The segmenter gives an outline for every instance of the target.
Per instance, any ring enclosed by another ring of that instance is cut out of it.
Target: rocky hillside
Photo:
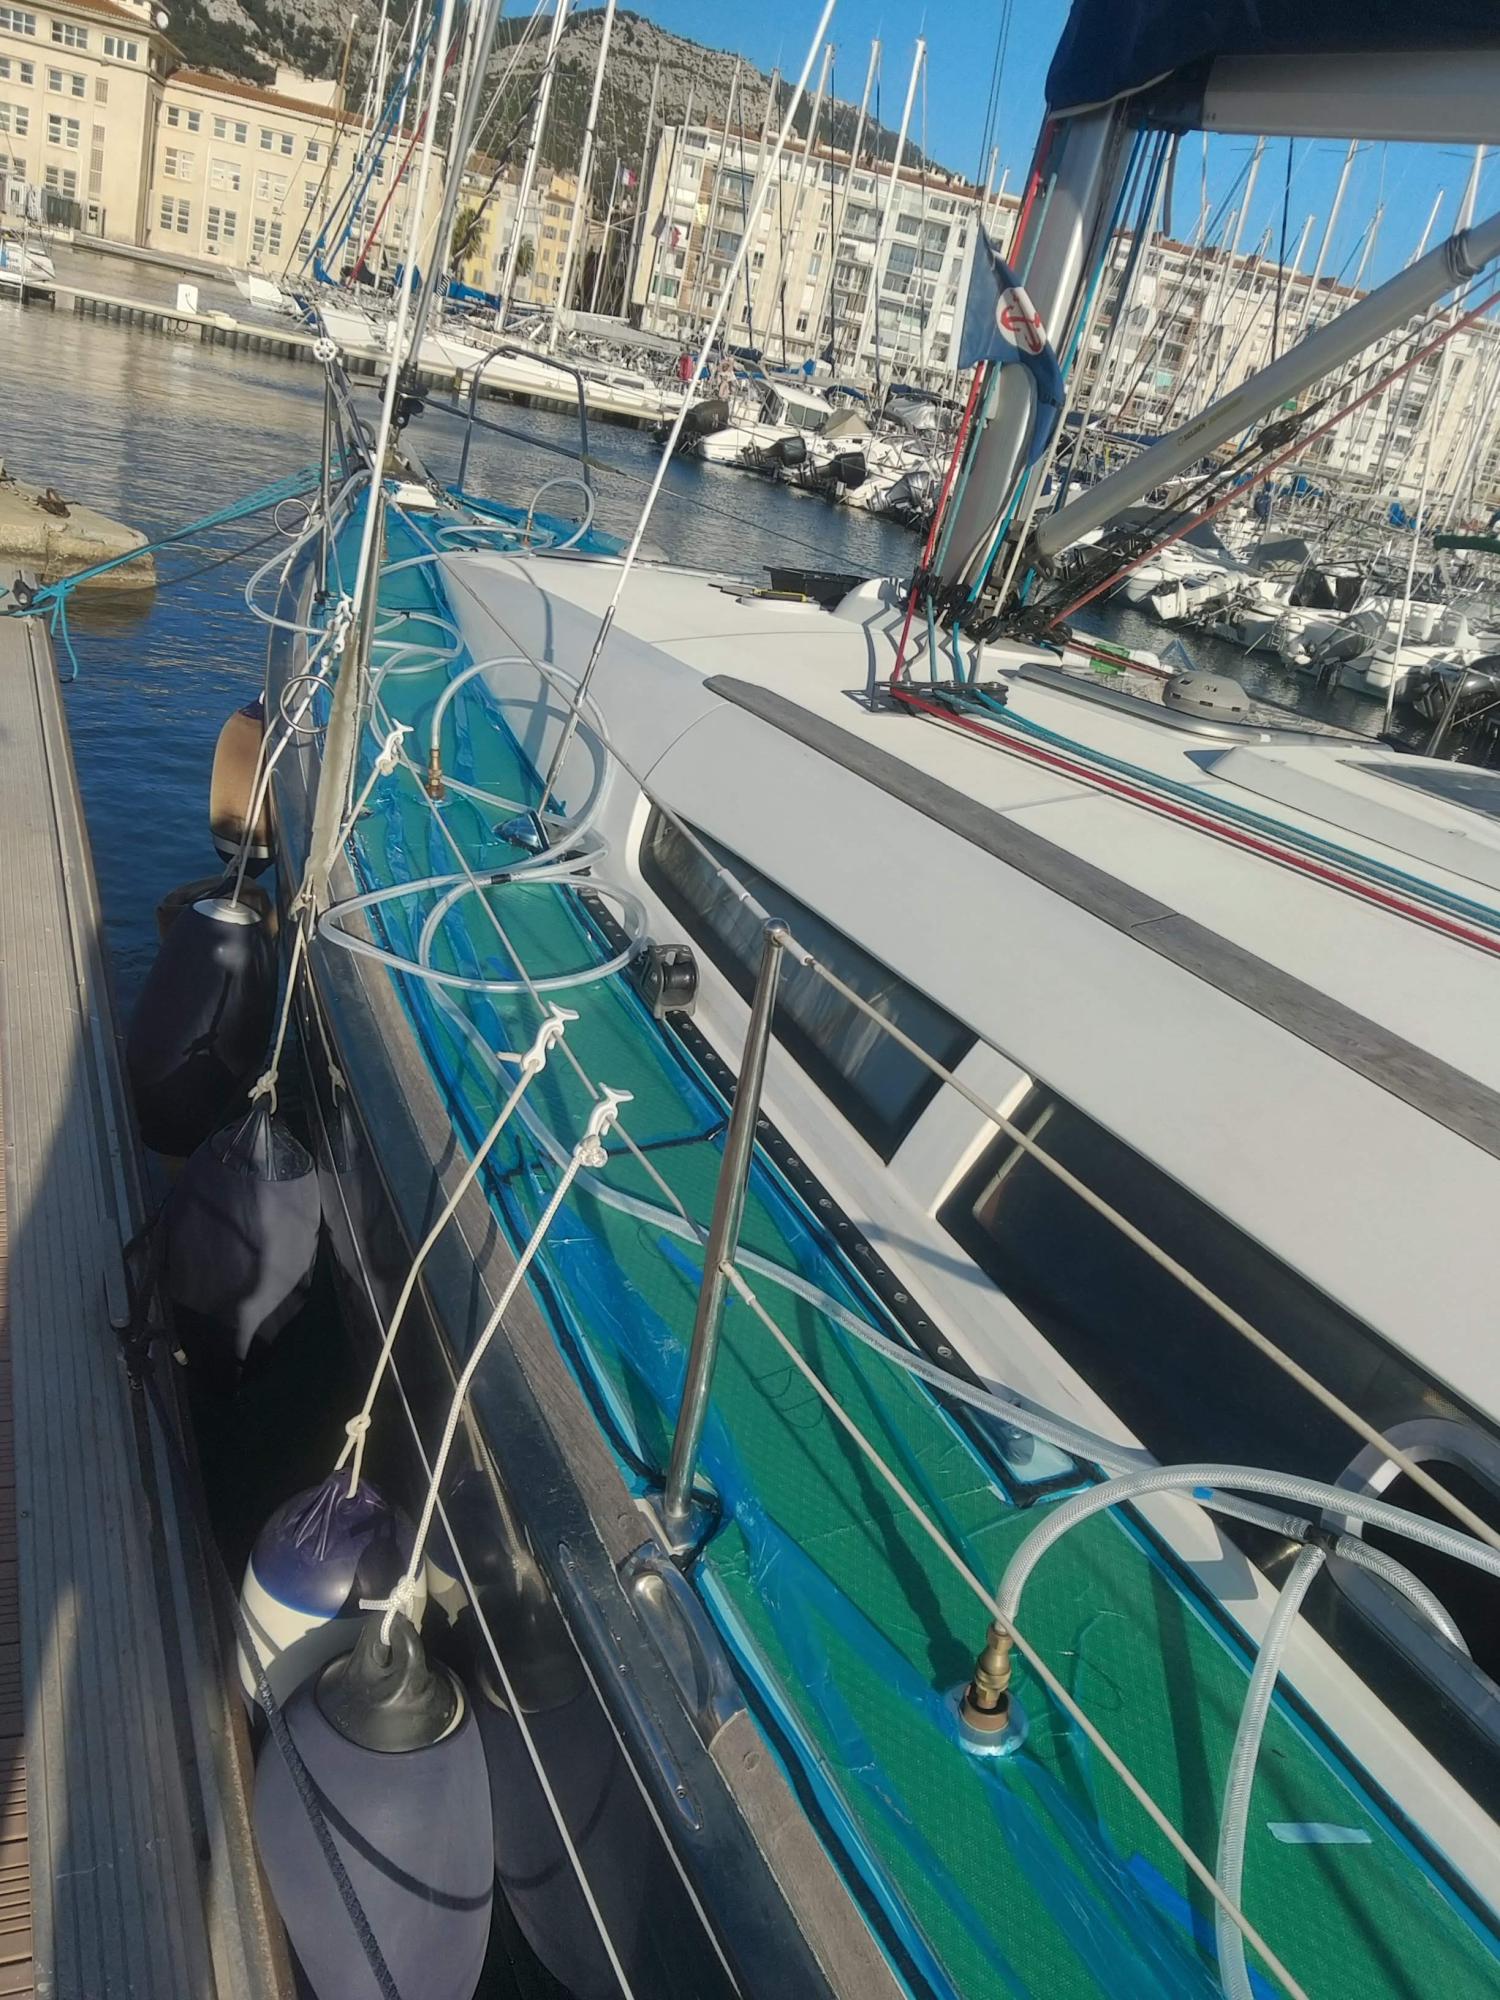
[[[690,94],[695,118],[722,120],[727,114],[737,58],[665,31],[639,15],[621,10],[616,20],[599,121],[600,179],[607,187],[616,156],[627,166],[639,166],[654,68],[660,63],[659,106],[669,118],[684,116]],[[191,63],[255,81],[268,81],[279,61],[321,78],[336,76],[348,22],[349,0],[175,0],[169,33]],[[544,148],[548,164],[569,166],[578,156],[602,27],[602,12],[595,6],[569,19]],[[485,147],[497,156],[524,126],[526,108],[543,61],[544,23],[534,32],[484,134]],[[863,52],[850,52],[855,74],[836,66],[820,129],[846,148],[852,141],[864,68]],[[744,62],[740,65],[736,122],[757,130],[766,113],[770,78]],[[367,2],[361,8],[351,73],[356,98],[370,57],[377,10]],[[895,132],[872,117],[866,122],[864,151],[888,160],[894,153]],[[526,29],[524,17],[501,22],[492,74],[498,84],[509,50]],[[887,74],[877,110],[898,112],[905,84],[904,57]],[[781,84],[776,113],[783,113],[789,89]],[[921,155],[909,142],[907,162],[916,164]],[[810,103],[798,121],[804,132]]]

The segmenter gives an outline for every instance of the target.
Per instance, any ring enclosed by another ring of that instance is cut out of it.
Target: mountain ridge
[[[746,59],[667,30],[632,10],[618,10],[597,125],[598,162],[593,185],[607,197],[616,161],[631,172],[640,172],[653,74],[660,68],[658,117],[680,122],[691,102],[694,119],[723,125],[735,96],[736,124],[750,131],[784,115],[792,87],[782,79],[771,103],[771,78]],[[250,82],[270,83],[279,64],[323,80],[337,77],[348,30],[348,0],[178,0],[167,32],[189,63]],[[579,157],[603,23],[602,9],[570,15],[563,37],[542,153],[543,165],[566,171]],[[545,28],[539,25],[502,89],[503,70],[529,23],[522,18],[501,20],[489,73],[496,95],[478,142],[493,157],[518,157],[524,146],[528,104],[545,60]],[[858,105],[839,95],[836,54],[830,84],[819,119],[819,135],[845,151],[851,148]],[[357,105],[373,54],[374,14],[357,21],[348,95]],[[891,161],[897,135],[879,119],[878,85],[865,126],[861,154],[871,161]],[[948,176],[909,139],[905,164]],[[811,109],[811,87],[794,129],[805,138]],[[863,86],[865,64],[861,58],[856,81]]]

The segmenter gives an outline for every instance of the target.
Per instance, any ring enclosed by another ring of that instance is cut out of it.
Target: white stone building
[[[151,145],[150,197],[144,239],[148,246],[276,274],[291,261],[294,271],[311,250],[328,208],[343,190],[361,137],[355,120],[340,123],[334,86],[280,71],[274,89],[182,68],[167,76]],[[392,141],[361,183],[348,219],[335,214],[327,260],[330,270],[350,266],[378,227],[368,263],[387,272],[399,260],[415,178],[415,163],[402,167],[405,139]],[[435,224],[442,175],[430,175],[424,228]]]
[[[0,0],[0,206],[13,213],[41,206],[46,220],[104,240],[174,252],[185,258],[276,271],[310,244],[326,198],[341,190],[359,138],[351,120],[340,126],[335,87],[282,71],[268,88],[185,68],[149,0]],[[358,223],[344,254],[350,258],[389,203],[380,243],[395,246],[403,237],[411,174],[398,179],[394,145],[360,196]],[[441,175],[430,182],[429,221],[435,216]]]
[[[144,0],[0,0],[0,189],[6,210],[25,209],[28,190],[35,190],[56,221],[132,244],[142,241],[149,198],[147,161],[142,138],[155,124],[165,74],[175,56]]]

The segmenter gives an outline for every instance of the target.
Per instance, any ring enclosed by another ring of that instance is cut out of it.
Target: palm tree
[[[479,253],[485,230],[484,213],[482,207],[476,205],[463,209],[456,218],[453,225],[450,246],[450,261],[453,268],[458,269]]]

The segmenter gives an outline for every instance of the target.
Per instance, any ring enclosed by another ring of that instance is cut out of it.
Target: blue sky
[[[925,33],[930,44],[925,108],[919,91],[912,135],[936,160],[973,176],[982,174],[983,124],[1001,0],[944,0],[932,7],[892,4],[892,0],[838,0],[831,32],[836,45],[835,86],[838,96],[858,101],[872,35],[885,45],[880,114],[893,129],[898,123],[916,34]],[[1361,236],[1378,201],[1386,211],[1366,272],[1366,284],[1389,275],[1410,257],[1439,187],[1447,192],[1432,241],[1452,227],[1473,154],[1467,149],[1396,145],[1366,147],[1357,158],[1325,271],[1352,276],[1360,253]],[[740,52],[764,69],[798,70],[820,10],[817,0],[767,0],[736,8],[701,0],[629,0],[636,10],[676,32]],[[996,137],[1014,189],[1023,178],[1042,112],[1045,74],[1068,10],[1068,0],[1014,0]],[[1309,269],[1335,189],[1346,145],[1303,142],[1294,146],[1287,240],[1289,255],[1309,214],[1314,218],[1301,268]],[[1279,249],[1287,169],[1286,141],[1269,141],[1241,246],[1252,250],[1269,227],[1271,255]],[[1177,235],[1191,235],[1199,210],[1202,151],[1198,134],[1183,140],[1172,224]],[[1209,142],[1207,172],[1211,213],[1243,167],[1251,141],[1218,137]],[[1500,204],[1499,152],[1484,165],[1478,198],[1481,217]]]

